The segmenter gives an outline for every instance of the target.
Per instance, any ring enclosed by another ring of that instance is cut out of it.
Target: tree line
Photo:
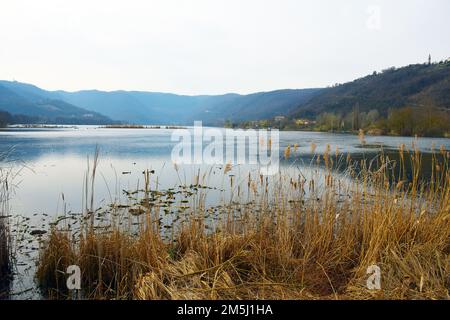
[[[357,132],[361,129],[369,134],[376,135],[427,136],[450,136],[450,111],[447,109],[442,109],[434,107],[413,107],[409,106],[401,108],[388,110],[386,115],[381,114],[378,110],[374,109],[367,112],[360,112],[358,104],[356,105],[351,112],[345,113],[324,112],[318,115],[315,120],[307,119],[293,119],[285,116],[282,120],[270,119],[251,121],[243,121],[238,123],[234,123],[229,120],[225,121],[224,126],[228,128],[241,128],[245,129],[254,128],[274,128],[282,130],[307,130],[333,132]]]
[[[35,116],[28,116],[19,114],[15,115],[13,115],[8,112],[1,110],[0,111],[0,128],[3,128],[11,124],[32,124],[42,122],[43,119],[39,117]]]
[[[355,131],[362,129],[370,134],[384,135],[421,136],[448,136],[450,133],[450,111],[433,107],[414,107],[408,106],[402,108],[389,110],[387,116],[383,116],[376,110],[371,110],[368,112],[360,112],[356,109],[345,115],[333,113],[322,113],[316,119],[315,129],[322,131]]]

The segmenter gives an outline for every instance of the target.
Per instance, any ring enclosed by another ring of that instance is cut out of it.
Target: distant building
[[[275,116],[274,120],[278,122],[285,120],[286,117],[284,116]]]
[[[307,119],[297,119],[296,118],[295,123],[300,126],[305,125],[309,125],[314,123],[316,121],[314,121]]]

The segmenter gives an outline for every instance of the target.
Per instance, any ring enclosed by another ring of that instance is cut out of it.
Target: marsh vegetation
[[[11,171],[7,169],[0,167],[0,299],[4,299],[8,297],[11,279],[12,270],[11,251],[11,237],[9,221],[9,204]],[[0,154],[0,162],[8,156],[5,154]]]
[[[66,267],[75,264],[81,268],[82,290],[75,296],[87,299],[449,299],[450,220],[448,153],[444,148],[433,151],[428,180],[421,177],[422,155],[414,146],[409,151],[404,145],[400,148],[397,162],[382,153],[371,162],[358,161],[327,146],[326,153],[314,157],[311,163],[322,165],[310,176],[282,172],[270,178],[252,174],[245,177],[234,177],[231,165],[222,166],[223,187],[233,192],[211,207],[205,200],[212,188],[208,186],[209,171],[199,171],[192,181],[182,181],[178,187],[165,190],[159,188],[157,171],[144,170],[144,187],[125,191],[127,203],[113,203],[105,208],[94,208],[92,200],[97,161],[96,155],[85,177],[85,207],[81,214],[66,213],[51,225],[50,232],[42,240],[36,278],[44,295],[51,298],[67,299],[74,296],[66,287]],[[381,290],[369,290],[366,286],[367,268],[375,264],[381,268]],[[284,151],[285,158],[293,157],[295,146]],[[338,173],[335,167],[344,164],[346,171]],[[406,176],[407,163],[412,173]]]

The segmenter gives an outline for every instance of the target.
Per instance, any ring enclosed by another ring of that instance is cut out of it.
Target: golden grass
[[[326,166],[323,187],[318,189],[319,181],[281,176],[272,188],[266,186],[268,180],[256,177],[248,181],[250,205],[226,204],[220,220],[214,224],[203,218],[207,208],[201,205],[189,212],[189,221],[173,226],[171,240],[164,240],[158,224],[159,210],[155,207],[147,206],[136,235],[114,222],[108,232],[86,225],[79,236],[55,227],[41,250],[37,278],[43,290],[55,298],[67,298],[63,273],[69,264],[78,264],[82,272],[82,294],[84,298],[107,299],[364,299],[449,299],[450,214],[448,152],[441,150],[439,162],[434,155],[431,181],[425,183],[419,179],[420,153],[403,151],[402,161],[411,161],[414,168],[412,181],[399,181],[390,161],[382,156],[378,166],[368,170],[363,163],[361,171],[351,172],[352,165],[348,162],[349,172],[344,183],[332,168],[333,159],[327,152],[323,157]],[[366,289],[367,268],[374,263],[381,268],[381,290]]]

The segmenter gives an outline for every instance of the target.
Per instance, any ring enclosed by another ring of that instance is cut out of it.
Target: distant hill
[[[64,124],[103,124],[113,122],[111,119],[96,112],[90,111],[70,104],[64,101],[58,99],[50,93],[31,85],[14,82],[0,81],[0,110],[8,113],[12,115],[16,115],[25,116],[14,119],[23,119],[32,122]]]
[[[357,103],[361,112],[366,112],[375,109],[382,115],[386,115],[389,109],[394,109],[407,106],[418,107],[431,106],[444,109],[450,109],[450,61],[430,65],[424,64],[416,64],[396,69],[391,68],[379,73],[374,74],[334,87],[324,89],[305,103],[300,103],[291,114],[294,117],[314,117],[324,112],[328,112],[345,114],[350,112]]]
[[[114,119],[137,123],[144,123],[153,124],[157,123],[178,124],[191,124],[195,120],[202,120],[207,124],[220,125],[226,120],[240,121],[245,120],[270,118],[277,115],[290,113],[300,103],[307,101],[317,93],[319,89],[304,89],[302,90],[282,90],[244,95],[235,94],[190,96],[151,92],[129,91],[115,91],[111,92],[91,91],[66,92],[62,91],[55,92],[59,98],[75,105],[104,114]]]
[[[38,115],[50,117],[49,111],[68,114],[82,114],[89,110],[98,117],[102,114],[114,120],[142,124],[192,124],[194,120],[203,120],[205,124],[214,125],[221,125],[227,120],[237,121],[269,118],[290,113],[301,103],[306,102],[318,93],[320,89],[281,90],[243,95],[236,94],[187,96],[167,93],[132,91],[115,91],[109,92],[94,90],[86,90],[74,92],[58,91],[47,91],[30,84],[6,81],[0,81],[3,92],[0,91],[0,108],[11,113],[19,113],[32,116]]]
[[[216,121],[222,123],[226,120],[237,121],[258,120],[270,118],[280,115],[286,115],[294,111],[298,104],[305,103],[315,96],[320,93],[321,89],[303,89],[291,90],[288,89],[244,95],[231,95],[221,96],[221,99],[211,98],[203,102],[204,106],[202,112],[201,118],[208,122],[212,122]]]
[[[392,68],[337,86],[321,89],[288,89],[242,95],[233,93],[221,95],[203,95],[191,96],[166,93],[135,91],[115,91],[109,92],[94,90],[88,90],[73,92],[44,90],[32,85],[18,82],[0,81],[0,109],[13,114],[22,114],[27,116],[40,117],[41,121],[50,122],[54,121],[76,123],[104,123],[112,120],[140,124],[192,124],[194,120],[201,120],[208,125],[223,125],[227,119],[233,122],[268,119],[282,114],[289,119],[298,118],[313,118],[325,112],[344,115],[350,113],[355,106],[359,104],[359,112],[368,112],[376,109],[381,116],[386,116],[389,110],[407,106],[419,108],[426,106],[449,110],[450,106],[450,62],[435,64],[418,64],[396,69]]]

